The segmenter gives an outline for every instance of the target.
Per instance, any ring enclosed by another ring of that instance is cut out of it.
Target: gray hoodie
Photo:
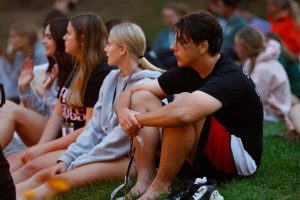
[[[157,78],[161,73],[154,71],[144,70],[133,73],[128,81],[128,77],[123,77],[120,70],[113,70],[105,79],[99,93],[98,100],[93,109],[93,115],[85,129],[77,139],[77,141],[69,146],[67,150],[58,160],[65,162],[69,170],[91,163],[114,160],[124,156],[128,153],[130,148],[129,139],[120,126],[118,119],[113,106],[113,101],[114,91],[116,91],[116,99],[122,91],[127,82],[126,88],[129,88],[137,84],[143,83]]]

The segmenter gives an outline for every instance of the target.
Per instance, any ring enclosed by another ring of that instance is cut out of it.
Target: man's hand
[[[21,72],[19,77],[18,84],[18,85],[20,89],[24,89],[28,88],[30,84],[34,77],[33,70],[33,60],[29,58],[26,58],[23,64]]]
[[[137,112],[129,109],[128,108],[124,108],[118,113],[118,117],[120,125],[125,132],[126,132],[128,136],[133,137],[137,135],[138,135],[139,130],[142,128],[138,121],[137,120],[135,116],[141,114]]]
[[[52,173],[52,175],[56,175],[64,173],[67,171],[67,166],[64,162],[60,161],[56,166],[54,166]]]

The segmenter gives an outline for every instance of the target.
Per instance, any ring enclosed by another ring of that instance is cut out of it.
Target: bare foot
[[[129,193],[133,193],[131,194],[137,193],[141,195],[145,193],[149,187],[151,185],[149,184],[145,184],[137,183],[130,191]]]
[[[153,182],[149,188],[139,199],[140,200],[145,200],[154,199],[164,194],[168,194],[169,192],[168,187],[169,189],[169,184],[156,184]]]
[[[139,175],[139,177],[136,184],[135,185],[130,191],[129,194],[139,194],[139,196],[145,193],[148,189],[152,183],[155,177],[155,173],[146,172],[146,173]]]

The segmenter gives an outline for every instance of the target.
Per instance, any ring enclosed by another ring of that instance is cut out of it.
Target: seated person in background
[[[21,68],[25,58],[30,57],[33,61],[34,65],[37,65],[47,63],[47,58],[45,54],[45,50],[42,44],[38,41],[38,37],[37,28],[33,24],[26,22],[17,22],[10,27],[9,38],[9,52],[5,54],[7,56],[0,56],[0,65],[1,63],[0,72],[0,80],[4,85],[6,93],[7,99],[11,100],[15,102],[19,103],[18,80]]]
[[[297,104],[299,103],[300,97],[300,65],[299,61],[287,48],[282,42],[279,36],[273,33],[270,33],[266,35],[267,39],[268,40],[272,39],[275,40],[281,44],[281,52],[278,58],[279,61],[283,66],[288,76],[291,88],[292,94],[292,105]]]
[[[297,59],[300,54],[300,14],[299,7],[298,3],[293,0],[267,0],[267,9],[268,13],[267,18],[270,23],[271,27],[271,31],[279,36],[283,42],[283,43],[294,55]]]
[[[238,58],[234,49],[234,38],[237,32],[243,27],[247,25],[247,24],[246,20],[241,17],[238,12],[238,8],[240,1],[241,0],[209,0],[212,1],[215,8],[216,13],[218,16],[218,20],[221,26],[222,26],[223,34],[223,41],[222,45],[221,52],[227,55],[232,61],[236,61],[239,59]]]
[[[173,26],[180,17],[186,14],[188,14],[189,10],[189,9],[185,4],[181,3],[168,2],[163,8],[162,11],[162,15],[164,22],[168,27],[160,31],[157,35],[153,45],[153,49],[157,56],[158,60],[162,63],[162,67],[166,69],[169,69],[177,66],[176,59],[173,54],[170,48],[173,42],[174,42],[175,34],[173,30]]]
[[[267,41],[262,33],[253,28],[248,27],[240,30],[235,37],[235,48],[239,57],[243,62],[243,68],[246,72],[253,80],[257,88],[261,98],[264,110],[264,120],[273,121],[284,120],[285,117],[288,116],[291,108],[291,91],[289,81],[286,73],[283,67],[277,60],[280,53],[280,44],[274,40]]]
[[[300,100],[299,102],[300,96],[300,64],[298,60],[293,55],[285,46],[286,45],[282,44],[280,38],[276,35],[272,33],[271,33],[267,35],[268,40],[273,39],[281,43],[282,48],[281,49],[281,53],[279,57],[279,61],[283,66],[288,76],[291,88],[292,94],[292,106],[288,119],[287,117],[285,122],[288,130],[281,135],[282,134],[278,133],[280,135],[289,138],[299,138],[300,136]]]
[[[105,26],[101,18],[94,14],[79,14],[71,19],[68,24],[66,36],[64,36],[66,53],[74,56],[76,63],[72,70],[63,81],[58,93],[55,107],[50,118],[46,119],[39,116],[34,115],[37,119],[32,120],[32,116],[22,120],[31,120],[23,126],[19,126],[15,121],[10,121],[11,118],[4,117],[0,124],[0,143],[4,146],[8,143],[15,129],[23,141],[30,148],[20,155],[18,159],[13,162],[17,165],[16,169],[25,167],[24,163],[36,157],[35,164],[27,173],[19,173],[18,179],[25,178],[40,170],[52,165],[56,163],[57,158],[78,136],[82,131],[92,115],[93,108],[98,98],[98,93],[103,81],[107,74],[111,71],[111,67],[107,66],[104,49],[107,39],[107,34]],[[60,137],[62,132],[64,137]],[[39,155],[42,155],[39,161]],[[17,182],[17,178],[13,181]]]
[[[230,178],[237,175],[244,176],[249,176],[255,173],[260,164],[263,147],[263,112],[262,105],[254,84],[248,75],[243,72],[241,68],[236,65],[220,52],[222,41],[222,28],[211,14],[203,12],[183,16],[174,26],[176,36],[172,48],[176,57],[179,68],[174,68],[166,72],[156,80],[129,89],[121,94],[117,100],[115,108],[122,128],[131,138],[139,134],[143,141],[144,145],[140,144],[136,137],[134,141],[136,151],[135,159],[138,176],[137,182],[128,195],[137,194],[144,194],[138,199],[143,200],[155,198],[163,193],[169,193],[168,188],[181,169],[182,176],[193,178],[205,176],[217,179]],[[149,127],[163,127],[160,161],[157,174],[156,175],[155,161],[160,142],[158,132],[144,132]],[[179,94],[174,101],[162,107],[160,99],[173,94]],[[188,199],[185,192],[176,198]],[[147,147],[146,144],[151,144],[152,148]],[[182,191],[189,191],[187,187]]]
[[[93,115],[90,122],[87,127],[77,139],[75,143],[71,144],[68,148],[58,160],[58,164],[53,167],[43,170],[28,180],[17,185],[17,194],[21,199],[20,195],[28,189],[36,188],[35,191],[36,195],[35,199],[42,199],[44,196],[50,199],[61,193],[52,188],[46,181],[51,178],[58,178],[64,180],[71,188],[75,188],[99,181],[115,179],[122,179],[127,169],[128,159],[127,155],[130,147],[128,137],[120,127],[118,119],[114,110],[114,102],[121,92],[138,84],[152,80],[158,77],[160,73],[152,70],[159,70],[148,62],[144,56],[146,45],[145,35],[140,27],[132,23],[124,23],[113,27],[110,32],[105,51],[108,58],[108,64],[114,66],[118,66],[120,70],[115,70],[111,72],[104,81],[103,85],[100,90],[98,100],[93,111]],[[147,128],[145,131],[158,132],[158,128]],[[129,173],[132,177],[135,173],[135,168]],[[40,181],[42,177],[43,181]]]
[[[238,11],[239,15],[245,19],[247,23],[247,25],[260,31],[264,34],[266,34],[270,32],[270,24],[265,20],[255,15],[253,11],[252,5],[254,5],[254,3],[249,1],[243,1],[238,7]]]
[[[47,25],[48,25],[50,21],[54,19],[59,17],[68,18],[68,15],[75,9],[77,5],[79,0],[52,0],[53,2],[52,9],[48,13],[44,20],[43,25],[45,29]]]
[[[44,119],[49,118],[51,115],[55,105],[58,88],[62,86],[62,83],[71,71],[72,71],[74,64],[71,56],[65,53],[65,50],[63,36],[65,35],[68,22],[68,19],[58,18],[58,19],[51,21],[46,28],[44,37],[42,41],[46,51],[46,55],[48,59],[48,67],[46,71],[46,75],[43,85],[39,86],[43,88],[43,93],[41,94],[34,90],[31,86],[33,79],[38,78],[34,74],[33,59],[26,58],[21,71],[18,83],[20,99],[21,99],[22,106],[8,101],[6,105],[0,110],[0,116],[5,116],[4,122],[9,118],[9,123],[13,126],[32,126],[32,119],[34,122],[37,118]],[[16,133],[15,133],[12,140],[7,148],[3,149],[6,156],[11,164],[17,155],[11,155],[22,150],[26,147]],[[14,171],[15,166],[11,166],[11,171]]]

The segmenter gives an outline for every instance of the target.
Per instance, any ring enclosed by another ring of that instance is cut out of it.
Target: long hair
[[[50,73],[55,63],[57,63],[57,64],[59,68],[57,80],[57,84],[60,88],[67,77],[74,66],[74,63],[71,55],[65,53],[65,43],[63,37],[66,33],[69,20],[66,18],[57,18],[52,20],[48,23],[52,39],[53,39],[56,45],[56,48],[54,54],[55,59],[51,58],[53,57],[48,57],[49,65],[46,73]]]
[[[266,45],[266,41],[265,37],[262,33],[255,29],[251,27],[246,27],[244,28],[243,28],[237,32],[236,37],[240,39],[243,43],[243,44],[249,51],[251,55],[250,56],[256,58],[259,54],[265,50]],[[249,74],[252,74],[253,71],[255,66],[255,60],[251,59],[250,60],[250,67]]]
[[[76,64],[79,68],[72,81],[72,86],[69,97],[69,106],[76,108],[84,108],[84,98],[88,79],[91,74],[95,68],[100,66],[103,61],[105,57],[104,47],[106,46],[108,36],[106,28],[101,18],[95,14],[91,13],[83,13],[75,16],[70,20],[70,24],[72,25],[75,30],[77,41],[79,42],[81,38],[83,38],[82,53],[82,63],[78,63]]]
[[[128,52],[137,57],[138,58],[142,68],[161,72],[164,71],[160,69],[151,64],[144,56],[144,55],[146,48],[146,40],[145,35],[142,29],[137,25],[133,23],[122,23],[118,25],[117,25],[112,28],[110,32],[110,36],[114,37],[116,44],[119,45],[124,44],[127,48]]]
[[[256,56],[265,50],[265,48],[266,40],[264,35],[255,29],[250,27],[246,27],[241,29],[237,32],[236,37],[237,37],[242,41],[244,45],[250,52],[251,56],[257,57]]]

